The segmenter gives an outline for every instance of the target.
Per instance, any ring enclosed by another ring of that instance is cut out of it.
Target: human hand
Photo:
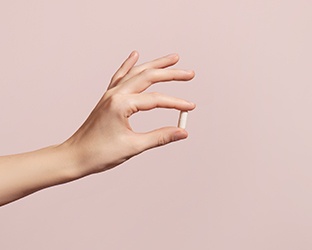
[[[184,139],[188,136],[187,132],[183,129],[175,127],[168,127],[160,128],[150,132],[144,133],[137,133],[132,130],[128,120],[130,116],[139,111],[150,110],[156,108],[168,108],[187,111],[193,110],[196,105],[181,99],[154,92],[150,93],[142,92],[155,83],[171,81],[188,81],[194,78],[194,72],[179,69],[167,68],[176,64],[179,60],[179,56],[175,54],[164,57],[136,66],[139,56],[135,50],[124,62],[112,78],[107,90],[89,116],[80,128],[67,140],[62,145],[68,149],[76,160],[76,174],[80,177],[91,174],[104,171],[120,164],[132,157],[148,149],[164,145],[177,140]]]

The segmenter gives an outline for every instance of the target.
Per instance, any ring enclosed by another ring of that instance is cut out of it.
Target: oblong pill
[[[186,127],[187,119],[188,111],[181,111],[180,114],[178,123],[178,127],[181,128],[185,129]]]

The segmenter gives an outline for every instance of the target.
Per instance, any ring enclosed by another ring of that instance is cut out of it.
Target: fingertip
[[[140,152],[153,148],[161,146],[177,141],[185,139],[189,136],[188,135],[187,131],[181,128],[175,127],[164,127],[150,132],[139,134],[141,135],[141,139],[136,141],[139,144]]]
[[[133,50],[131,54],[130,53],[130,57],[137,57],[139,54],[137,50]]]
[[[188,106],[186,111],[188,111],[192,110],[196,108],[196,104],[190,101],[186,100],[184,100],[185,102]]]
[[[165,57],[175,59],[179,59],[179,54],[177,53],[171,53],[173,54],[169,54]]]
[[[129,67],[132,68],[137,62],[139,58],[139,54],[135,49],[134,52],[133,50],[131,54],[128,59],[128,60],[130,63]]]
[[[166,65],[168,66],[171,66],[177,64],[180,59],[180,58],[179,54],[175,53],[171,53],[173,54],[170,54],[164,57],[166,58],[170,61],[170,65]]]
[[[196,75],[194,70],[190,70],[188,71],[190,75],[190,77],[192,80],[195,76]]]
[[[174,61],[179,61],[180,59],[180,57],[178,53],[174,53],[172,57],[174,59],[176,60]]]
[[[195,72],[192,70],[182,70],[182,72],[184,72],[186,79],[184,79],[188,81],[191,80],[195,77]]]
[[[184,129],[180,128],[176,128],[178,129],[174,134],[173,139],[174,137],[174,141],[182,140],[187,138],[188,136],[188,132]]]
[[[189,103],[191,107],[190,111],[191,110],[194,110],[196,108],[196,104],[192,102],[189,102]]]
[[[179,62],[180,58],[179,54],[175,53],[175,56],[173,57],[174,61],[175,64]]]
[[[185,102],[186,106],[182,109],[178,109],[181,111],[191,111],[195,109],[196,108],[196,104],[192,102],[186,101]]]

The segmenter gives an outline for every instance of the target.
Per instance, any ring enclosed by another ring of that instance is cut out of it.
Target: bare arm
[[[128,119],[132,114],[142,110],[148,110],[158,107],[189,111],[195,108],[194,104],[181,99],[157,93],[142,92],[155,83],[175,80],[182,81],[191,80],[194,76],[194,72],[177,69],[167,68],[177,63],[179,59],[178,55],[167,56],[141,65],[135,66],[139,56],[135,50],[125,61],[112,78],[107,90],[92,112],[80,128],[65,142],[35,151],[21,154],[0,157],[0,206],[18,199],[44,188],[78,179],[84,176],[104,171],[114,167],[134,156],[148,149],[186,138],[188,133],[183,129],[175,127],[165,127],[146,133],[136,133],[131,129]]]

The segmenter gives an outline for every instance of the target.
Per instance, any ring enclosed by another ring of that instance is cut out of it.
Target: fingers
[[[136,66],[136,70],[140,72],[144,71],[146,69],[153,68],[157,69],[158,68],[162,68],[174,65],[175,64],[178,62],[179,58],[178,54],[174,53],[175,54],[170,54],[166,56],[156,59],[150,62],[145,63],[141,65]]]
[[[175,64],[180,60],[178,54],[171,54],[154,60],[143,64],[138,66],[134,66],[138,60],[139,56],[137,52],[133,51],[130,55],[124,62],[114,75],[108,87],[110,89],[120,84],[121,85],[130,81],[132,82],[136,82],[136,84],[131,84],[133,86],[129,87],[128,92],[136,93],[141,92],[147,88],[152,84],[156,82],[161,82],[175,80],[180,81],[184,81],[191,80],[194,76],[194,72],[172,69],[164,69]],[[139,84],[141,87],[138,88]],[[124,89],[127,89],[125,86]],[[130,84],[126,84],[129,86]]]
[[[192,110],[195,108],[195,104],[179,98],[173,97],[158,93],[154,92],[155,93],[143,93],[135,95],[132,99],[129,99],[129,103],[130,103],[129,107],[130,109],[127,115],[128,117],[137,112],[140,111],[150,110],[156,108],[165,108],[181,110],[187,111]]]
[[[195,104],[179,98],[168,96],[158,93],[142,93],[134,95],[133,100],[130,99],[130,105],[131,109],[128,117],[132,114],[139,111],[148,110],[155,108],[171,108],[188,111],[195,109]],[[165,127],[146,133],[136,133],[136,142],[137,148],[140,152],[156,147],[164,145],[179,140],[187,138],[188,134],[185,130],[180,128],[174,127]]]
[[[188,134],[185,130],[180,128],[174,127],[165,127],[146,133],[138,134],[138,137],[137,142],[139,146],[139,149],[141,152],[145,150],[164,145],[179,140],[187,138]]]
[[[139,93],[143,91],[153,84],[157,82],[176,81],[188,81],[194,78],[195,74],[194,71],[175,69],[148,69],[130,79],[123,84],[119,85],[122,90],[123,91],[127,93]]]
[[[108,87],[108,89],[110,89],[116,86],[120,80],[121,79],[125,76],[136,63],[138,61],[139,55],[137,51],[133,51],[129,56],[123,63],[113,76],[111,80],[111,82]]]
[[[136,75],[148,69],[159,69],[168,67],[174,65],[179,61],[179,57],[178,54],[174,53],[154,60],[150,62],[149,62],[133,67],[123,79],[123,82],[126,81]]]

